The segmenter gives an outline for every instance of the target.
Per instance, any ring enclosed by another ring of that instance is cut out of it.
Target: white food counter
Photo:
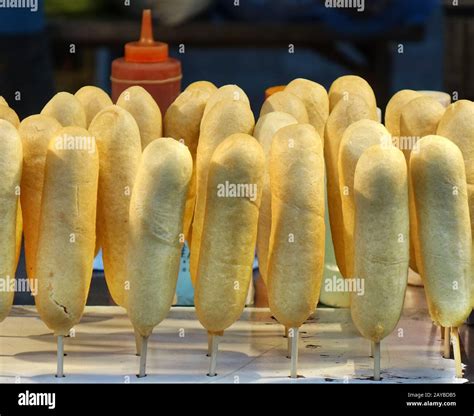
[[[62,379],[55,378],[56,364],[56,340],[38,317],[34,307],[15,306],[7,319],[0,324],[0,382],[102,383],[199,382],[205,383],[220,382],[266,382],[289,383],[321,382],[350,383],[372,382],[373,361],[369,356],[370,344],[358,334],[351,321],[349,309],[321,308],[300,330],[298,374],[304,376],[293,380],[288,378],[290,362],[286,357],[287,342],[283,335],[283,327],[274,321],[267,309],[247,308],[239,321],[226,331],[219,345],[216,377],[208,377],[207,334],[195,317],[194,308],[174,307],[166,320],[156,328],[148,343],[147,377],[137,379],[139,359],[135,354],[135,341],[132,329],[124,310],[118,307],[87,307],[82,321],[75,329],[75,336],[65,339],[64,369],[66,377]],[[382,383],[463,383],[466,379],[455,379],[454,360],[442,359],[440,331],[431,324],[421,293],[422,289],[411,287],[407,294],[405,311],[396,330],[382,342]],[[412,304],[422,304],[415,308]]]

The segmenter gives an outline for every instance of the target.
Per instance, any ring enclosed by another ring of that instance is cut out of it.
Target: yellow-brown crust
[[[407,166],[402,152],[394,146],[374,145],[365,150],[357,163],[354,180],[356,213],[355,218],[355,277],[364,283],[363,292],[351,292],[351,313],[353,321],[361,334],[372,341],[378,342],[393,331],[399,320],[403,307],[408,275],[409,249],[409,231]]]
[[[206,209],[203,228],[197,278],[195,288],[195,301],[197,317],[203,326],[212,333],[223,331],[235,322],[243,311],[249,285],[251,280],[257,232],[258,216],[265,159],[263,151],[258,142],[251,136],[237,133],[232,135],[222,142],[213,154],[209,169],[206,198]],[[244,195],[220,195],[219,190],[227,181],[232,184],[256,185],[255,201]]]
[[[0,184],[0,219],[1,223],[0,232],[0,279],[2,282],[2,289],[0,292],[0,323],[7,316],[13,303],[14,291],[10,285],[15,277],[17,243],[18,239],[17,234],[17,220],[19,200],[18,191],[20,185],[22,170],[22,147],[20,137],[15,127],[10,123],[4,120],[0,120],[0,169],[2,173],[2,180]]]
[[[297,120],[288,113],[278,112],[272,112],[261,117],[255,125],[254,136],[261,145],[264,151],[266,159],[265,170],[262,188],[262,194],[259,215],[257,242],[257,252],[260,274],[265,283],[267,279],[267,268],[272,217],[271,210],[271,195],[270,184],[269,163],[270,151],[273,138],[276,132],[281,128],[291,124],[297,124]]]
[[[329,217],[330,221],[332,238],[337,264],[342,275],[347,278],[346,255],[344,245],[344,231],[341,192],[339,187],[338,159],[340,143],[345,130],[348,126],[357,121],[364,119],[368,119],[377,121],[377,116],[376,109],[369,106],[363,98],[354,94],[350,94],[346,99],[342,99],[334,108],[329,117],[326,125],[324,150],[327,176],[327,186]]]
[[[411,153],[410,168],[418,226],[420,270],[424,285],[431,317],[435,323],[444,327],[459,327],[471,312],[470,290],[471,272],[471,247],[472,247],[466,178],[462,153],[456,145],[442,136],[427,136],[419,141],[419,151]]]
[[[129,208],[130,200],[141,155],[141,146],[139,129],[132,115],[120,107],[114,105],[103,110],[94,118],[89,130],[95,138],[99,154],[100,168],[97,209],[97,225],[98,239],[101,243],[103,252],[104,271],[108,287],[114,301],[121,306],[126,306],[126,272]]]
[[[160,138],[149,144],[143,153],[138,171],[130,206],[130,220],[127,273],[130,285],[127,308],[128,314],[135,329],[144,337],[149,336],[154,328],[166,317],[173,301],[179,271],[182,243],[181,237],[186,197],[192,173],[192,157],[187,147],[171,138]]]
[[[21,202],[23,214],[24,239],[26,268],[27,276],[31,279],[35,278],[36,274],[34,268],[38,241],[41,204],[46,158],[49,142],[62,127],[60,123],[54,118],[49,116],[39,114],[28,117],[22,121],[19,129],[19,133],[22,141],[23,149],[23,170],[21,182]]]
[[[140,133],[142,150],[144,150],[149,143],[158,138],[162,137],[162,115],[159,106],[151,95],[141,86],[132,86],[122,92],[118,99],[116,104],[129,112],[134,118],[139,128]]]
[[[278,91],[267,98],[263,104],[260,113],[260,117],[272,112],[278,111],[287,113],[291,115],[300,123],[309,123],[309,117],[304,102],[296,95],[286,90],[283,91]]]
[[[75,94],[75,96],[79,101],[83,107],[86,115],[86,122],[88,128],[93,119],[100,111],[109,106],[113,104],[112,100],[106,92],[99,88],[94,86],[84,86],[78,90]]]
[[[329,114],[329,98],[326,89],[321,85],[315,82],[305,79],[300,78],[292,80],[286,87],[285,90],[298,96],[303,102],[306,108],[308,114],[309,122],[314,127],[321,138],[324,138],[324,130]]]
[[[193,235],[190,253],[190,265],[191,279],[195,283],[200,252],[201,236],[203,229],[204,217],[206,209],[207,178],[212,155],[217,147],[221,143],[229,136],[235,133],[240,133],[251,134],[254,128],[255,119],[249,106],[245,101],[239,100],[227,100],[218,101],[209,112],[202,120],[196,160],[196,200],[192,231]]]
[[[189,149],[195,166],[201,122],[206,105],[213,92],[212,88],[213,84],[206,82],[192,84],[182,93],[175,100],[168,109],[164,118],[164,135],[183,142]],[[187,198],[185,212],[183,227],[183,231],[186,239],[190,242],[190,229],[194,213],[194,208],[196,196],[196,169],[193,169],[193,173]],[[214,85],[214,91],[218,90]]]
[[[63,145],[65,135],[71,138],[90,137],[90,133],[85,129],[77,127],[67,127],[60,130],[49,143],[46,161],[39,230],[38,248],[35,268],[38,281],[38,292],[36,296],[36,306],[41,319],[57,335],[67,335],[70,329],[80,321],[87,298],[92,275],[94,252],[97,191],[99,170],[99,157],[96,148],[75,146],[71,149]]]
[[[364,119],[351,124],[344,132],[340,145],[338,163],[339,183],[340,187],[344,230],[344,243],[346,262],[346,269],[347,277],[354,277],[354,238],[355,208],[354,177],[357,163],[365,150],[370,147],[376,144],[387,146],[392,146],[390,134],[385,127],[381,124],[372,120]]]
[[[65,92],[60,92],[51,98],[51,99],[43,108],[40,114],[54,117],[63,127],[74,126],[85,128],[87,127],[87,119],[85,111],[79,100],[72,94]]]
[[[288,328],[300,327],[315,309],[319,298],[324,266],[325,240],[325,227],[324,216],[325,204],[324,181],[324,158],[321,140],[313,126],[309,124],[297,124],[283,127],[275,134],[272,144],[270,158],[270,172],[272,207],[272,220],[267,280],[269,305],[272,313],[281,324]]]

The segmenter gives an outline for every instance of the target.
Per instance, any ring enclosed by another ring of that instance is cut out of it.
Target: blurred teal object
[[[93,270],[103,271],[104,270],[102,254],[102,249],[100,249],[97,255],[94,259],[93,266]]]
[[[194,289],[191,282],[189,267],[190,253],[189,248],[186,242],[183,246],[182,250],[180,267],[179,272],[176,292],[177,300],[177,305],[184,306],[190,306],[194,305]]]
[[[176,291],[177,305],[184,306],[194,306],[194,289],[191,282],[189,267],[190,252],[187,243],[185,243],[182,249],[179,273]],[[93,270],[103,271],[104,269],[103,265],[102,250],[100,250],[95,259],[93,265]]]
[[[346,292],[339,292],[335,290],[339,282],[343,281],[344,278],[341,274],[337,265],[331,233],[331,229],[329,220],[329,216],[327,192],[327,186],[325,186],[325,252],[323,278],[319,301],[323,304],[327,306],[339,308],[348,308],[350,305],[350,293]]]
[[[194,306],[194,289],[191,281],[189,267],[190,251],[187,242],[186,242],[182,249],[180,268],[178,279],[176,292],[177,302],[176,304],[180,306]],[[254,270],[258,268],[258,262],[256,256],[254,259],[253,268]]]

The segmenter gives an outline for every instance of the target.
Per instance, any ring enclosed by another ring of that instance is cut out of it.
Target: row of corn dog
[[[234,84],[218,88],[208,82],[193,83],[175,100],[163,119],[155,102],[142,88],[132,87],[123,93],[114,107],[105,92],[93,87],[84,87],[74,95],[63,93],[56,95],[39,114],[20,121],[6,103],[0,106],[4,141],[11,153],[5,152],[5,163],[13,167],[4,193],[6,197],[4,264],[9,265],[4,275],[14,275],[21,229],[17,197],[20,180],[28,277],[38,279],[39,287],[36,303],[42,319],[58,335],[65,335],[80,320],[87,297],[94,253],[102,246],[107,283],[115,301],[126,308],[137,332],[146,339],[169,311],[176,285],[181,245],[186,238],[191,244],[191,275],[195,285],[197,317],[212,336],[219,335],[240,317],[250,281],[254,247],[256,242],[262,276],[268,287],[270,308],[277,319],[288,328],[298,328],[317,307],[324,260],[324,168],[327,176],[330,221],[338,266],[344,276],[366,280],[365,296],[352,296],[351,310],[354,322],[364,336],[377,343],[394,329],[402,311],[409,259],[424,279],[432,319],[441,326],[458,327],[471,309],[471,240],[468,191],[470,116],[474,104],[462,100],[446,109],[433,98],[406,89],[396,94],[387,106],[385,127],[377,121],[375,96],[369,85],[360,77],[348,76],[337,79],[328,91],[313,81],[297,79],[265,101],[256,125],[246,94]],[[216,189],[224,183],[255,185],[255,196],[218,196]],[[392,136],[425,137],[413,155],[408,148],[401,152],[392,143]],[[12,294],[2,294],[1,310],[4,318],[11,306]],[[84,145],[86,137],[93,138],[94,150]],[[437,133],[448,138],[428,136]]]

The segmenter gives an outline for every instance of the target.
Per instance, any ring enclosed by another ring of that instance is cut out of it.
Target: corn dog
[[[400,135],[400,119],[401,113],[403,109],[409,102],[415,98],[422,96],[419,92],[413,90],[405,89],[406,90],[401,90],[394,94],[389,101],[386,107],[384,122],[387,129],[392,136],[399,137]]]
[[[471,312],[470,287],[471,247],[472,247],[468,199],[463,157],[458,147],[448,139],[440,136],[426,136],[419,141],[419,152],[413,152],[410,159],[410,170],[412,177],[420,247],[419,255],[421,274],[431,317],[435,323],[444,327],[459,327]]]
[[[329,102],[329,109],[331,113],[341,99],[347,99],[352,95],[359,95],[373,111],[376,111],[376,100],[375,95],[370,85],[362,77],[351,75],[343,76],[336,79],[332,84],[328,92]]]
[[[268,293],[270,309],[277,320],[287,328],[299,328],[316,308],[319,296],[324,264],[325,236],[324,211],[324,159],[322,142],[313,126],[309,124],[297,124],[281,128],[275,135],[271,146],[270,167],[272,210],[272,220],[268,266]]]
[[[377,343],[393,331],[399,320],[402,311],[407,283],[409,254],[409,231],[407,166],[402,152],[394,146],[386,146],[374,145],[367,149],[359,159],[356,167],[354,180],[355,196],[355,276],[359,279],[364,279],[364,293],[351,292],[351,314],[354,324],[363,336]]]
[[[257,252],[260,275],[265,283],[267,280],[267,265],[272,218],[271,209],[271,196],[270,185],[269,162],[270,150],[273,138],[276,132],[283,127],[293,124],[297,124],[296,119],[288,113],[278,112],[272,112],[261,117],[255,125],[254,136],[262,146],[266,159],[266,164],[262,187],[262,194],[259,214],[257,240]]]
[[[187,147],[171,138],[160,138],[149,144],[143,153],[138,171],[130,206],[130,225],[128,259],[128,279],[130,283],[128,306],[128,314],[134,327],[142,337],[148,337],[152,331],[166,316],[171,306],[175,292],[181,255],[183,219],[187,192],[192,173],[192,157]]]
[[[189,148],[194,164],[195,164],[201,121],[206,104],[210,98],[213,84],[206,83],[196,85],[192,84],[182,93],[177,98],[168,109],[165,115],[164,122],[164,129],[165,135],[181,141]],[[196,173],[194,168],[186,203],[183,230],[185,237],[189,242],[189,233],[193,217],[196,194]],[[215,86],[213,90],[218,90]],[[198,87],[202,84],[202,88]]]
[[[21,204],[19,203],[18,205],[16,223],[16,266],[18,263],[21,251],[22,234],[23,228],[23,224]],[[20,122],[19,118],[15,111],[9,107],[5,100],[5,104],[0,104],[0,120],[4,120],[9,122],[17,129],[19,128]]]
[[[93,86],[84,86],[75,93],[75,96],[79,101],[82,105],[84,109],[86,114],[86,118],[87,128],[89,127],[93,119],[100,111],[109,106],[114,104],[110,98],[103,90],[97,87]],[[97,237],[98,233],[96,231],[96,239],[95,256],[97,255],[101,247],[101,244]]]
[[[0,280],[2,288],[0,291],[0,322],[4,320],[10,311],[13,302],[14,294],[14,283],[17,261],[17,217],[19,201],[18,194],[22,172],[22,149],[21,140],[15,127],[9,122],[5,120],[0,120],[0,164],[1,168],[0,181],[0,238]]]
[[[461,151],[463,156],[465,169],[471,226],[472,235],[474,236],[474,117],[474,103],[467,100],[459,100],[448,107],[438,125],[437,134],[445,137],[449,139],[458,146]],[[473,264],[470,276],[471,286],[471,304],[474,309],[474,266]],[[471,257],[474,263],[474,254]]]
[[[209,169],[206,198],[206,209],[203,228],[198,270],[195,288],[195,301],[197,318],[210,334],[219,334],[235,322],[242,312],[251,278],[257,232],[258,212],[260,201],[265,158],[262,148],[254,138],[245,134],[233,134],[221,143],[214,152]],[[226,191],[228,184],[244,188],[242,192],[233,194]]]
[[[45,165],[49,142],[57,133],[62,128],[59,122],[55,118],[44,115],[33,115],[23,120],[20,125],[19,132],[22,141],[23,149],[23,171],[21,181],[21,202],[23,215],[25,246],[25,256],[27,276],[31,279],[36,278],[35,268],[41,207],[41,199],[43,188]]]
[[[91,280],[94,253],[97,189],[99,169],[99,160],[94,141],[87,130],[77,127],[67,127],[60,130],[54,138],[50,141],[47,154],[41,208],[37,254],[35,268],[38,281],[38,292],[35,299],[40,318],[57,335],[67,335],[70,329],[80,321],[86,301]]]
[[[306,79],[299,78],[293,80],[286,86],[285,91],[292,93],[302,100],[306,108],[308,114],[309,122],[314,127],[321,138],[324,138],[324,130],[327,119],[329,115],[329,100],[327,92],[324,87],[317,83]]]
[[[346,272],[348,277],[354,277],[354,235],[355,213],[354,188],[354,176],[357,164],[359,159],[366,149],[376,144],[390,147],[392,143],[390,134],[385,127],[381,124],[372,120],[364,119],[351,124],[344,132],[340,145],[338,162],[339,186],[341,193],[341,197],[344,231],[344,245],[346,256]]]
[[[426,95],[422,95],[409,101],[402,109],[400,116],[400,147],[408,160],[413,147],[416,147],[416,140],[425,136],[435,134],[439,123],[446,109],[434,98]],[[410,143],[410,138],[414,142]]]
[[[99,153],[100,166],[97,223],[98,239],[101,243],[103,252],[104,271],[107,283],[113,299],[119,305],[125,307],[128,284],[126,280],[126,272],[129,210],[130,199],[141,154],[140,132],[134,118],[125,110],[115,105],[102,110],[93,120],[89,130],[96,140]]]
[[[207,103],[203,114],[202,119],[203,121],[206,115],[212,110],[214,106],[220,102],[229,100],[234,101],[241,101],[245,103],[250,107],[250,102],[245,92],[238,86],[233,84],[229,84],[221,87],[214,92],[209,99]]]
[[[87,120],[85,111],[79,100],[72,94],[65,92],[61,92],[52,97],[51,100],[42,108],[41,114],[53,117],[64,127],[69,126],[76,126],[86,128],[87,126]]]
[[[264,115],[275,111],[284,112],[290,114],[300,123],[309,123],[309,117],[305,105],[302,100],[295,95],[285,90],[277,92],[268,97],[263,104],[260,113],[260,117],[264,116]]]
[[[403,107],[400,116],[400,142],[399,146],[404,153],[408,164],[413,147],[417,148],[417,140],[425,136],[435,134],[439,123],[446,109],[434,98],[426,95],[422,95],[411,100]],[[414,204],[414,198],[411,180],[409,180],[410,218],[410,267],[416,272],[418,272],[417,260],[419,249],[419,240],[417,228],[417,222]]]
[[[204,217],[206,209],[207,193],[207,179],[211,158],[215,150],[221,142],[229,136],[237,132],[251,134],[254,128],[254,116],[248,104],[240,100],[222,100],[216,104],[202,119],[196,159],[196,202],[192,230],[193,237],[191,242],[190,265],[191,278],[194,284],[197,270],[200,253],[201,237],[203,230]],[[206,106],[209,106],[210,100]]]
[[[368,119],[376,121],[377,117],[376,109],[369,106],[363,98],[354,94],[350,94],[347,98],[340,101],[334,108],[329,117],[326,125],[324,150],[325,154],[327,181],[328,205],[331,230],[337,264],[342,275],[347,278],[346,255],[344,244],[344,230],[341,194],[339,187],[338,158],[340,143],[344,132],[349,125],[359,120]]]
[[[86,115],[86,125],[89,126],[93,119],[100,111],[109,106],[114,104],[113,103],[109,95],[99,88],[94,86],[84,86],[78,90],[75,94],[75,96],[79,101],[83,107]]]
[[[132,86],[122,92],[118,99],[116,104],[129,112],[134,118],[139,128],[140,134],[142,151],[151,142],[155,139],[162,137],[162,115],[159,107],[152,96],[141,86]]]
[[[436,100],[446,108],[451,104],[451,98],[450,94],[446,93],[447,92],[428,90],[419,90],[418,93],[429,96],[436,99]]]
[[[188,85],[186,88],[187,91],[199,90],[200,91],[205,91],[210,95],[211,95],[217,91],[217,87],[211,82],[207,81],[197,81]]]
[[[19,118],[15,111],[9,107],[4,105],[0,105],[0,118],[9,122],[16,128],[18,129],[20,122]]]

